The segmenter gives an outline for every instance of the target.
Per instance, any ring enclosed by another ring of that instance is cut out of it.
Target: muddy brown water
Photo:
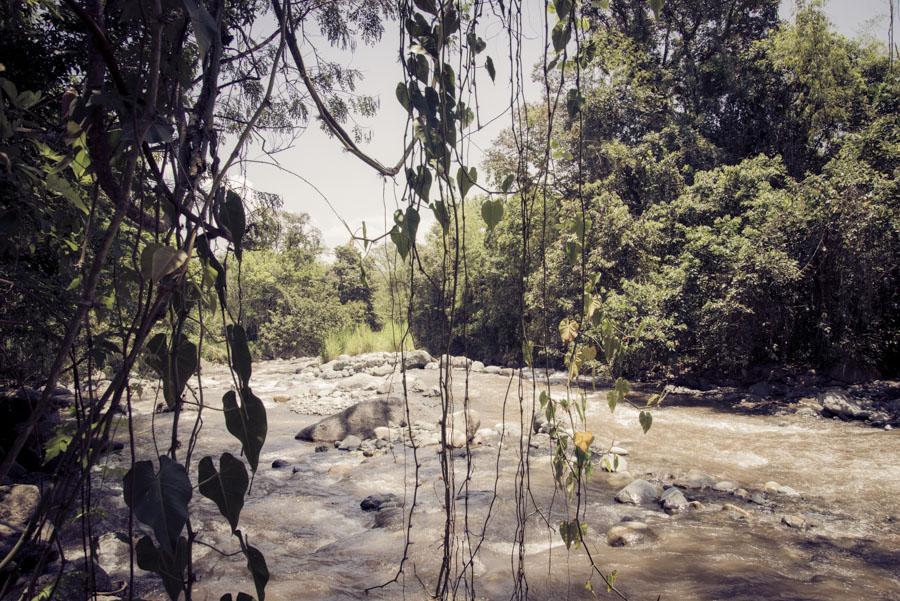
[[[611,415],[602,390],[588,394],[588,424],[600,444],[627,448],[628,475],[595,473],[585,495],[589,551],[604,572],[616,571],[618,588],[630,599],[729,599],[830,600],[900,598],[900,434],[850,423],[793,416],[749,416],[705,406],[668,406],[656,410],[652,430],[643,435],[634,409],[620,407]],[[332,449],[317,454],[314,444],[294,440],[294,433],[319,418],[298,415],[263,395],[268,408],[269,433],[250,495],[241,515],[241,529],[266,556],[271,574],[266,600],[429,599],[440,562],[444,519],[443,485],[435,446],[419,448],[419,480],[408,561],[397,583],[366,593],[365,589],[393,579],[403,554],[408,512],[414,490],[414,463],[410,449],[397,443],[390,453],[369,458]],[[514,544],[520,513],[525,513],[524,554],[528,599],[595,599],[584,586],[591,572],[584,549],[567,551],[555,529],[566,513],[565,502],[553,489],[547,445],[529,449],[530,477],[527,503],[516,504],[516,476],[520,463],[519,441],[508,436],[501,448],[497,443],[454,454],[457,551],[453,559],[457,597],[481,599],[509,599],[512,593],[519,547]],[[703,508],[669,516],[655,505],[629,506],[614,502],[615,493],[634,477],[675,483],[692,469],[755,492],[772,480],[800,491],[800,499],[769,495],[772,506],[761,506],[713,490],[684,489],[688,498],[701,501]],[[480,412],[482,427],[520,423],[518,381],[496,375],[469,375],[470,406]],[[218,600],[223,593],[253,590],[241,557],[224,557],[206,547],[196,546],[196,600]],[[238,549],[211,501],[195,495],[191,506],[200,539],[226,551]],[[218,411],[207,409],[195,459],[237,449]],[[632,547],[609,547],[605,531],[624,519],[638,519],[649,524],[655,539]],[[362,512],[359,503],[365,496],[393,492],[406,503],[405,511]],[[138,437],[147,441],[152,426],[166,432],[172,416],[146,413],[134,420]],[[439,400],[412,395],[413,421],[435,421]],[[141,576],[139,590],[145,599],[165,598],[153,576]],[[780,521],[787,514],[802,514],[812,526],[805,530],[790,529]],[[414,370],[426,389],[437,382],[437,371]],[[734,503],[749,513],[749,520],[721,510],[724,503]],[[454,391],[460,405],[465,372],[454,371]],[[612,598],[595,576],[593,583],[598,598]],[[221,398],[218,382],[214,377],[207,399]],[[274,459],[286,459],[294,468],[271,469]],[[265,364],[255,370],[254,380],[266,377]],[[153,447],[145,444],[142,457],[153,457]],[[105,484],[116,494],[117,484],[112,478]],[[467,550],[478,547],[473,562]]]

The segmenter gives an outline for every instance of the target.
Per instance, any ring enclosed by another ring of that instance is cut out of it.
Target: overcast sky
[[[369,236],[385,231],[385,224],[391,222],[404,179],[401,174],[395,185],[342,149],[339,143],[322,132],[317,122],[313,122],[292,148],[279,154],[278,159],[285,168],[302,176],[306,181],[272,167],[252,163],[247,170],[248,184],[260,190],[282,195],[285,210],[308,213],[329,248],[347,242],[349,235],[337,214],[353,228],[358,228],[365,220]],[[394,89],[402,77],[401,67],[396,61],[399,43],[395,28],[388,24],[382,41],[374,47],[359,46],[355,53],[333,53],[343,64],[361,71],[365,77],[358,89],[379,99],[380,108],[376,116],[358,123],[373,132],[371,141],[362,145],[365,151],[387,165],[396,164],[402,153],[406,114],[395,99]],[[497,70],[496,81],[493,85],[483,68],[478,75],[478,98],[482,122],[500,115],[494,122],[470,138],[470,145],[466,150],[468,164],[479,166],[483,152],[510,122],[508,113],[502,115],[509,103],[510,87],[506,37],[497,23],[486,31],[487,50],[478,57],[492,55]],[[887,39],[889,0],[832,0],[825,6],[830,19],[840,32],[849,36],[868,34]],[[543,2],[524,2],[529,7],[523,17],[523,59],[527,76],[542,54],[544,21]],[[541,89],[538,85],[529,83],[524,96],[530,101],[539,101]],[[790,18],[794,5],[792,0],[781,0],[782,17]],[[429,215],[423,215],[420,233],[430,225]],[[260,158],[258,151],[251,150],[249,158]],[[320,51],[328,45],[322,42]]]

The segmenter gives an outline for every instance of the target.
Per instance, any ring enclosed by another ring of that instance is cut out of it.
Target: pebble
[[[802,530],[806,529],[808,525],[807,520],[803,516],[795,514],[790,514],[782,516],[781,521],[783,524],[791,528]]]

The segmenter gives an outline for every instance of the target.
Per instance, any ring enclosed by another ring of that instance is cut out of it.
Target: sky
[[[246,182],[249,187],[281,195],[286,211],[309,213],[312,223],[321,233],[326,247],[330,248],[350,241],[347,226],[358,231],[364,221],[370,238],[390,228],[405,178],[402,174],[395,181],[383,177],[343,149],[339,142],[325,134],[314,119],[292,147],[276,155],[283,169],[256,163],[246,166]],[[388,23],[382,41],[371,47],[360,45],[355,52],[323,51],[329,47],[323,40],[318,46],[323,55],[360,71],[364,78],[357,88],[379,100],[379,110],[375,116],[357,122],[373,133],[370,141],[359,146],[386,166],[396,164],[402,154],[407,116],[396,99],[394,90],[403,73],[396,60],[399,45],[396,27]],[[494,84],[482,68],[478,75],[478,100],[482,122],[499,117],[470,138],[465,152],[467,164],[479,167],[484,151],[510,123],[509,113],[503,114],[508,106],[511,87],[505,34],[497,23],[490,23],[482,34],[489,45],[479,58],[492,54],[497,72]],[[868,33],[882,39],[887,39],[889,0],[831,0],[826,5],[826,12],[837,30],[850,37]],[[542,54],[544,25],[543,2],[527,2],[523,19],[523,61],[526,77],[530,76],[530,66],[538,62]],[[528,81],[523,92],[528,101],[539,101],[542,86]],[[792,0],[782,0],[780,11],[783,18],[791,18],[794,4]],[[419,229],[420,234],[428,229],[433,218],[426,210]],[[250,147],[248,159],[266,159],[257,147]]]

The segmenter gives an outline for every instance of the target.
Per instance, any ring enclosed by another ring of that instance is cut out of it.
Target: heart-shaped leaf
[[[477,171],[475,167],[471,167],[467,171],[464,167],[460,167],[457,172],[457,182],[459,189],[461,198],[464,199],[468,191],[477,181]]]
[[[496,72],[494,64],[492,58],[488,56],[485,63],[485,67],[493,83],[495,80]]]
[[[577,336],[579,327],[577,322],[570,318],[564,318],[559,325],[559,331],[562,342],[567,344],[575,340]]]
[[[264,444],[267,433],[267,418],[265,408],[261,400],[253,394],[249,387],[243,387],[241,391],[241,401],[239,405],[237,395],[234,390],[226,392],[223,398],[223,405],[226,427],[242,444],[244,452],[253,472],[257,470],[260,451]]]
[[[125,474],[123,481],[123,492],[126,504],[131,508],[138,520],[152,528],[162,550],[170,555],[175,555],[175,547],[181,532],[187,522],[188,514],[187,506],[192,496],[192,488],[186,469],[167,456],[159,456],[160,469],[158,473],[154,473],[154,467],[151,461],[139,461]]]
[[[160,246],[155,249],[152,258],[151,279],[157,282],[162,278],[180,268],[188,260],[188,256],[185,251],[168,246]]]
[[[225,196],[225,200],[221,209],[219,217],[221,224],[231,235],[236,257],[241,261],[242,253],[242,240],[246,230],[246,217],[242,200],[238,194],[231,190],[227,190]]]
[[[170,554],[162,551],[155,546],[149,536],[145,535],[139,539],[135,546],[135,556],[138,567],[143,570],[153,572],[160,575],[167,593],[173,601],[177,601],[184,588],[185,574],[190,552],[188,542],[185,537],[179,537],[174,553]]]
[[[482,204],[481,211],[482,217],[488,229],[493,230],[496,225],[500,222],[504,213],[503,202],[500,198],[493,200],[487,200]]]
[[[410,111],[410,95],[407,86],[404,82],[399,82],[397,86],[395,91],[398,101],[404,109],[408,112]]]
[[[220,471],[216,470],[211,457],[207,456],[200,460],[198,468],[199,490],[201,494],[215,502],[221,513],[228,521],[234,534],[238,526],[240,514],[244,504],[244,498],[249,485],[249,478],[243,462],[229,453],[224,453],[220,459]]]
[[[641,411],[639,414],[639,422],[645,435],[648,432],[652,425],[652,413],[645,411]]]

